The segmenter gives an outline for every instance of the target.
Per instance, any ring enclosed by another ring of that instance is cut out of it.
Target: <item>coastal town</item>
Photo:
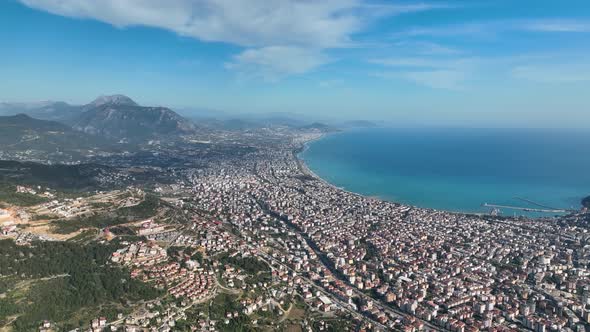
[[[131,278],[150,285],[164,292],[160,298],[143,304],[126,314],[120,313],[114,318],[97,317],[87,324],[90,330],[173,331],[184,323],[193,330],[235,330],[239,324],[262,329],[409,331],[585,331],[590,321],[590,251],[587,247],[589,217],[582,211],[562,216],[537,219],[453,213],[412,207],[354,194],[335,187],[316,177],[297,156],[306,143],[319,138],[324,134],[316,131],[304,132],[276,131],[259,134],[252,145],[254,151],[238,158],[227,154],[208,161],[206,167],[176,169],[172,182],[153,184],[150,193],[167,204],[147,214],[104,227],[100,223],[87,240],[120,243],[107,264],[128,269]],[[104,210],[127,211],[141,205],[149,196],[141,189],[101,192],[86,197],[56,198],[51,189],[38,191],[22,186],[16,190],[32,195],[42,195],[47,201],[30,207],[2,209],[2,238],[13,238],[21,245],[39,241],[57,241],[78,238],[92,228],[91,224],[69,235],[51,234],[53,216],[63,225]],[[206,309],[220,297],[231,298],[232,305],[218,313]],[[47,321],[39,329],[52,331],[52,322]]]
[[[486,0],[0,0],[0,241],[0,332],[590,332],[590,97],[590,0]]]

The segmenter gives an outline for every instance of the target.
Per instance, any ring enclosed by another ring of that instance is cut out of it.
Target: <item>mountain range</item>
[[[55,121],[51,124],[47,123],[41,127],[55,126],[57,122],[79,132],[112,140],[140,141],[172,135],[189,134],[195,130],[195,126],[191,121],[164,107],[148,107],[140,106],[129,97],[122,95],[114,95],[110,96],[101,96],[86,105],[71,105],[64,102],[16,103],[0,103],[0,115],[17,114],[21,113],[36,119],[42,120]],[[3,118],[1,122],[12,121],[16,119]],[[23,124],[25,119],[21,116],[17,118]],[[41,122],[37,122],[33,125],[39,126]]]
[[[53,154],[66,151],[74,155],[84,154],[91,150],[112,151],[125,147],[123,145],[115,146],[114,142],[102,137],[94,136],[75,130],[67,125],[53,121],[36,119],[24,114],[9,116],[0,116],[0,152],[23,152],[27,151],[36,155]]]
[[[101,96],[89,104],[82,107],[82,111],[75,117],[69,120],[74,129],[93,135],[97,135],[115,139],[142,140],[170,135],[190,134],[197,128],[191,121],[164,107],[148,107],[140,106],[128,97],[120,95]]]
[[[211,129],[218,130],[253,130],[269,127],[286,127],[299,130],[312,130],[326,132],[334,131],[334,127],[315,122],[310,123],[288,113],[275,113],[263,115],[245,115],[241,118],[213,118],[193,116],[189,119],[166,107],[155,107],[141,106],[130,98],[120,94],[99,97],[86,105],[72,105],[64,102],[0,103],[0,126],[4,126],[4,133],[0,134],[0,138],[4,143],[15,144],[30,142],[31,136],[51,143],[57,140],[75,139],[86,148],[95,144],[98,137],[106,142],[117,142],[140,143],[155,139],[175,138]],[[1,115],[13,115],[7,117]]]

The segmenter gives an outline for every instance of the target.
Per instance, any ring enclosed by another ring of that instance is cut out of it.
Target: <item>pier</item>
[[[542,208],[534,208],[524,207],[505,205],[483,203],[482,206],[484,207],[488,207],[496,209],[504,209],[519,210],[529,212],[555,213],[565,213],[570,212],[570,210],[564,209]],[[534,204],[537,205],[539,204]]]

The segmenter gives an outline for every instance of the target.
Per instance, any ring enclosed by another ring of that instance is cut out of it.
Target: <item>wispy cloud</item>
[[[420,37],[447,37],[462,36],[460,37],[469,36],[480,36],[484,34],[490,34],[496,31],[495,24],[489,23],[464,23],[460,24],[447,25],[432,27],[411,27],[394,33],[393,37],[397,38]]]
[[[546,63],[541,65],[537,64],[533,65],[522,65],[514,67],[511,73],[514,78],[541,83],[555,83],[560,84],[565,83],[586,82],[590,82],[590,64],[585,63],[551,64]]]
[[[558,20],[554,21],[543,21],[531,22],[527,24],[523,24],[523,29],[532,31],[543,32],[561,32],[584,33],[590,33],[590,22],[571,21],[563,20]]]
[[[563,54],[527,54],[522,55],[508,54],[495,57],[488,54],[479,52],[477,47],[467,50],[462,50],[446,46],[440,43],[452,44],[456,42],[464,46],[466,40],[477,43],[498,41],[514,32],[534,34],[567,33],[590,33],[590,21],[554,19],[516,19],[465,23],[437,26],[414,27],[399,31],[392,35],[396,40],[392,52],[395,56],[370,59],[370,63],[382,66],[382,71],[375,76],[391,79],[402,79],[433,88],[452,89],[461,89],[469,79],[481,77],[486,68],[497,68],[509,79],[524,79],[537,82],[576,82],[590,80],[590,73],[587,65],[558,65],[568,63]]]
[[[402,67],[425,68],[440,68],[447,69],[461,67],[468,67],[480,60],[476,58],[443,58],[445,59],[428,57],[389,57],[387,58],[381,58],[368,60],[371,63],[378,64],[390,67]]]
[[[579,55],[566,56],[558,54],[525,54],[496,57],[469,57],[447,58],[425,57],[392,57],[368,60],[371,64],[380,65],[381,71],[371,73],[372,76],[388,79],[404,80],[413,82],[430,88],[458,90],[466,89],[470,80],[480,80],[490,74],[508,80],[515,79],[538,83],[562,84],[584,82],[590,82],[590,65]]]
[[[170,0],[162,1],[140,0],[129,1],[113,0],[20,0],[25,5],[59,15],[78,18],[92,19],[108,23],[118,27],[137,26],[145,26],[161,28],[204,41],[228,43],[248,48],[236,57],[227,68],[242,71],[245,67],[249,70],[256,68],[263,70],[261,76],[266,76],[270,73],[298,74],[316,67],[326,62],[326,57],[321,51],[332,48],[349,47],[355,44],[351,36],[362,30],[371,22],[381,17],[407,13],[446,8],[449,6],[441,4],[419,3],[398,5],[381,2],[367,2],[359,0],[333,0],[311,1],[287,0],[254,0],[246,1],[224,0]]]
[[[438,70],[405,71],[384,71],[372,73],[373,76],[385,79],[401,79],[413,82],[420,85],[435,89],[456,90],[460,90],[464,88],[463,84],[467,75],[465,71],[436,69]]]
[[[479,38],[484,37],[494,37],[503,33],[517,31],[537,33],[559,32],[566,33],[590,33],[590,21],[564,20],[547,19],[539,20],[522,19],[520,20],[507,20],[476,22],[462,23],[449,25],[412,27],[393,33],[393,37],[400,39],[412,37],[475,37]]]
[[[464,52],[457,48],[448,46],[433,42],[427,41],[423,41],[405,40],[403,41],[398,41],[393,45],[396,52],[401,53],[408,53],[420,55],[430,55],[445,56],[458,55]]]
[[[441,59],[420,57],[392,57],[388,58],[373,59],[368,62],[383,66],[387,69],[377,73],[373,73],[373,76],[389,79],[403,79],[432,88],[439,89],[450,89],[455,90],[464,88],[464,83],[477,68],[482,60],[478,58]]]
[[[333,79],[329,80],[325,80],[318,82],[318,86],[322,88],[328,88],[341,87],[344,83],[344,81],[339,79]]]
[[[467,76],[466,71],[454,70],[432,70],[430,71],[416,71],[403,73],[406,78],[419,84],[422,84],[433,88],[457,90],[463,88],[463,84]]]
[[[225,64],[226,68],[239,72],[242,77],[251,78],[261,78],[267,81],[275,81],[286,75],[302,74],[320,66],[330,61],[330,58],[324,55],[321,51],[299,47],[277,46],[270,46],[256,49],[248,49],[237,55],[229,62]]]

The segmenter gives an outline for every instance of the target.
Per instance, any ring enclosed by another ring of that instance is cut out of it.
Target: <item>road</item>
[[[308,236],[295,227],[287,221],[283,220],[290,229],[298,234],[303,238],[318,257],[318,261],[327,269],[333,273],[334,277],[346,284],[350,285],[348,281],[338,277],[338,274],[329,266],[320,259],[323,255]],[[354,293],[362,299],[366,300],[370,299],[383,311],[394,317],[403,317],[406,313],[396,309],[385,303],[379,299],[366,295],[353,286],[351,286]],[[425,331],[445,331],[445,330],[429,322],[416,317],[416,319],[422,322],[426,328]],[[264,211],[269,213],[272,215],[280,215],[279,213],[267,209],[267,207],[261,204],[260,206]]]

